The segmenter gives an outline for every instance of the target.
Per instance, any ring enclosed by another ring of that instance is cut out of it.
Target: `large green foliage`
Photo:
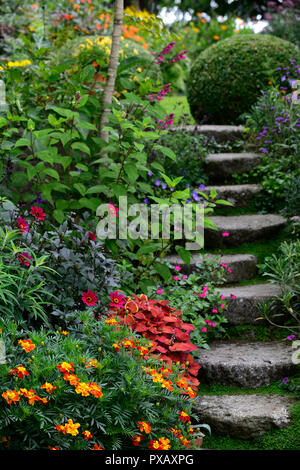
[[[207,121],[216,124],[225,124],[236,123],[239,116],[250,109],[259,97],[261,91],[267,87],[269,81],[274,81],[277,67],[284,67],[289,61],[300,58],[299,48],[287,41],[269,35],[247,34],[226,39],[204,50],[192,66],[188,82],[188,99],[192,113],[196,121],[201,121],[206,114]],[[276,79],[280,84],[280,77]]]

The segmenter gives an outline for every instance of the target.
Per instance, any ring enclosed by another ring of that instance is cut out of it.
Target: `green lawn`
[[[174,113],[175,117],[174,118],[174,124],[182,123],[187,124],[195,124],[194,118],[191,116],[189,105],[186,96],[172,96],[168,97],[165,97],[161,104],[165,109],[167,114]]]

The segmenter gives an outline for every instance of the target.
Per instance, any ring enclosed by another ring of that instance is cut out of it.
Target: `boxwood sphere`
[[[279,85],[280,81],[280,74],[276,71],[277,67],[287,67],[292,59],[299,60],[300,56],[299,48],[288,41],[270,35],[260,34],[241,34],[221,41],[209,47],[203,51],[192,65],[187,84],[187,95],[192,115],[198,123],[202,121],[204,115],[208,116],[207,123],[220,124],[236,124],[239,116],[243,113],[248,111],[261,94],[261,90],[265,90],[269,87],[268,83],[275,72]]]

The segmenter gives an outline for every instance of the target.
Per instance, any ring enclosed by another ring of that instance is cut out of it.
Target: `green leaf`
[[[153,148],[153,150],[158,150],[160,151],[166,156],[174,161],[176,161],[177,160],[176,155],[170,148],[162,146],[163,145],[155,144]]]
[[[178,245],[178,246],[175,247],[177,253],[181,258],[187,265],[190,265],[191,255],[191,253],[183,247]]]
[[[49,168],[45,168],[47,169],[43,170],[42,175],[43,176],[47,174],[48,175],[54,178],[58,181],[60,180],[60,178],[58,172],[56,170]]]
[[[215,203],[226,205],[228,205],[232,206],[234,205],[230,202],[225,200],[216,200]]]
[[[145,254],[153,253],[158,250],[161,246],[159,243],[146,243],[140,247],[136,254],[138,256]]]
[[[81,151],[90,155],[90,150],[88,146],[85,143],[81,142],[75,142],[70,146],[74,149],[80,150]]]
[[[78,190],[81,195],[84,196],[86,194],[86,190],[85,186],[81,183],[75,183],[74,186],[74,188]]]
[[[60,162],[64,169],[65,171],[66,169],[69,165],[70,165],[72,161],[72,157],[68,156],[64,156],[61,160]]]
[[[166,281],[171,277],[171,273],[170,270],[167,265],[158,263],[157,262],[154,266],[155,271]]]
[[[54,218],[58,221],[57,222],[61,224],[64,220],[64,213],[63,211],[59,209],[55,209],[53,212],[53,214]]]
[[[86,65],[81,72],[80,77],[80,81],[83,82],[90,82],[94,76],[95,74],[95,69],[93,65]]]
[[[96,185],[87,189],[86,194],[101,193],[105,194],[105,195],[109,196],[110,194],[109,188],[105,185]]]
[[[84,106],[87,102],[89,98],[89,95],[88,94],[84,94],[80,96],[82,97],[77,101],[76,106],[78,108],[80,108]],[[93,74],[95,71],[95,70],[93,70]],[[94,69],[94,67],[92,68]]]
[[[17,141],[14,146],[16,147],[20,147],[24,146],[27,147],[31,147],[31,143],[29,139],[25,138],[21,138],[18,140]]]
[[[135,164],[131,163],[128,163],[124,165],[124,167],[126,174],[128,177],[130,183],[133,184],[134,184],[138,177],[138,172]]]

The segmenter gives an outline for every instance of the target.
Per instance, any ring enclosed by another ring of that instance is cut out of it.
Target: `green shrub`
[[[260,92],[268,87],[268,82],[273,81],[275,75],[278,84],[280,84],[280,79],[276,73],[278,67],[284,67],[289,61],[300,57],[299,49],[289,42],[270,35],[248,34],[226,39],[204,50],[192,66],[187,86],[188,96],[191,112],[197,122],[202,121],[205,114],[207,117],[206,121],[216,124],[224,124],[235,123],[241,114],[247,112],[260,96]]]
[[[200,434],[191,426],[191,396],[196,396],[187,389],[188,385],[181,377],[182,370],[177,366],[171,370],[149,354],[149,343],[118,324],[92,320],[87,311],[80,315],[81,324],[73,331],[59,330],[55,332],[47,330],[27,331],[24,325],[0,318],[0,337],[5,345],[7,363],[0,365],[0,446],[9,450],[57,449],[62,450],[134,450],[135,446],[144,449],[185,449],[187,445],[193,448],[192,440]],[[180,430],[183,440],[175,436],[174,430]]]

